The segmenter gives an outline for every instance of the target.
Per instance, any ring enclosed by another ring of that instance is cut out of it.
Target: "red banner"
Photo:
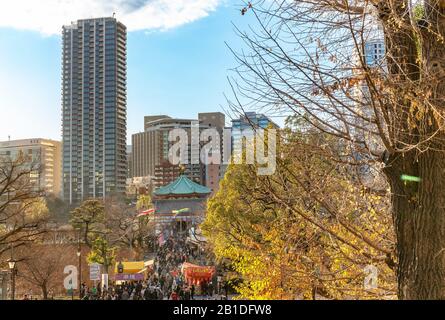
[[[210,280],[216,272],[215,267],[203,266],[199,266],[187,263],[183,263],[182,271],[186,279],[201,279]]]

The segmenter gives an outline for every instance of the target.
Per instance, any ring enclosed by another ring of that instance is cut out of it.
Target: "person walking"
[[[178,300],[178,295],[174,290],[171,295],[171,300],[176,301]]]
[[[96,287],[96,292],[98,297],[101,297],[102,293],[101,282],[99,281]]]
[[[202,281],[201,286],[201,293],[203,296],[207,296],[207,283],[204,279],[204,281]]]
[[[150,289],[151,288],[147,287],[144,292],[144,299],[146,300],[150,300],[151,296],[150,295]]]
[[[127,290],[128,289],[125,289],[122,294],[122,295],[121,299],[124,300],[129,300],[130,295],[129,294]]]
[[[211,299],[213,296],[213,283],[211,282],[210,281],[207,288],[208,294],[210,297]]]
[[[180,287],[179,290],[178,295],[179,293],[179,299],[181,300],[185,300],[185,293],[182,287]]]
[[[81,285],[81,296],[80,294],[81,298],[80,296],[81,299],[85,296],[86,292],[86,285],[84,281]]]
[[[228,298],[228,294],[229,286],[227,280],[224,285],[224,288],[226,299]]]

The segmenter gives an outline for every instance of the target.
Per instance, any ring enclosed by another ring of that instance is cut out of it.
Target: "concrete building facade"
[[[270,126],[275,129],[279,129],[278,125],[268,117],[266,115],[253,112],[247,112],[236,119],[232,119],[232,126],[231,130],[232,134],[232,154],[237,156],[242,154],[242,150],[244,142],[243,141],[244,138],[253,138],[256,129],[266,129]]]
[[[172,182],[178,178],[182,173],[193,181],[204,185],[212,189],[218,186],[221,175],[221,169],[224,164],[218,164],[206,166],[202,163],[192,163],[192,159],[200,159],[201,142],[197,145],[191,143],[192,135],[192,126],[197,125],[198,133],[205,129],[214,128],[219,132],[221,139],[221,151],[222,149],[222,140],[225,121],[225,115],[216,111],[215,113],[200,113],[197,119],[182,119],[172,118],[166,115],[152,116],[146,116],[144,119],[144,132],[139,133],[132,135],[132,165],[133,177],[149,176],[153,178],[153,184],[156,189]],[[170,149],[174,143],[169,141],[169,133],[174,129],[184,129],[187,133],[189,141],[188,146],[188,153],[187,157],[188,163],[182,166],[171,164],[169,160],[169,155]]]
[[[33,168],[36,168],[36,172],[31,172],[31,179],[36,185],[40,189],[44,190],[47,194],[51,194],[57,196],[61,196],[61,185],[62,181],[61,174],[62,169],[61,152],[62,146],[61,142],[47,139],[35,138],[37,139],[26,139],[0,142],[0,158],[5,157],[13,161],[21,156],[25,157],[25,160],[31,164]]]

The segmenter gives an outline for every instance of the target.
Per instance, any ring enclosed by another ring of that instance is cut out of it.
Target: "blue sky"
[[[236,63],[224,42],[227,41],[233,48],[242,48],[242,42],[236,35],[232,23],[244,29],[253,18],[239,14],[242,2],[237,0],[227,1],[213,0],[213,6],[208,7],[209,2],[197,0],[182,0],[188,3],[196,2],[196,10],[178,11],[172,18],[155,20],[145,25],[145,16],[138,22],[132,10],[128,38],[128,114],[127,129],[129,142],[132,134],[143,130],[143,116],[153,114],[167,114],[177,117],[195,118],[199,112],[223,111],[220,106],[225,106],[224,92],[231,93],[226,78]],[[58,33],[60,28],[38,19],[33,26],[20,24],[20,19],[29,20],[24,17],[20,17],[9,24],[0,22],[0,141],[8,138],[15,139],[38,137],[56,139],[60,140],[61,132],[60,107],[61,51],[61,38]],[[152,8],[145,8],[142,14],[162,16]],[[138,0],[125,3],[135,2],[139,5],[152,4],[164,0],[154,0],[153,3]],[[125,1],[115,0],[117,7]],[[96,0],[99,4],[103,0]]]

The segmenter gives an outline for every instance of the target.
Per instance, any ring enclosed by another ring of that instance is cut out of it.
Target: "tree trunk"
[[[444,244],[445,234],[445,158],[442,152],[427,151],[418,155],[417,160],[413,152],[398,156],[390,161],[390,165],[385,170],[390,182],[392,193],[393,215],[397,240],[398,268],[397,272],[398,282],[398,294],[400,299],[416,300],[431,299],[445,299],[445,248]],[[401,178],[402,174],[420,177],[420,182],[403,181]]]
[[[387,51],[388,74],[400,90],[395,96],[399,96],[400,101],[393,101],[394,114],[398,116],[390,128],[394,137],[392,145],[401,152],[392,151],[384,171],[388,178],[392,193],[393,216],[397,241],[396,247],[398,260],[397,276],[398,280],[398,294],[400,299],[445,299],[445,164],[443,124],[442,116],[445,93],[445,48],[440,41],[440,35],[445,35],[445,21],[443,14],[443,1],[427,0],[423,2],[425,11],[424,16],[425,21],[417,25],[418,31],[412,26],[413,22],[406,13],[411,4],[406,1],[380,1],[378,7],[385,32]],[[403,174],[421,178],[419,182],[401,180]],[[418,97],[419,108],[412,104],[413,97]],[[417,109],[422,113],[416,117],[412,109]],[[402,150],[407,146],[413,146],[411,151]],[[404,23],[401,27],[395,22]]]
[[[48,300],[48,291],[46,285],[42,285],[41,288],[42,292],[43,300]]]

